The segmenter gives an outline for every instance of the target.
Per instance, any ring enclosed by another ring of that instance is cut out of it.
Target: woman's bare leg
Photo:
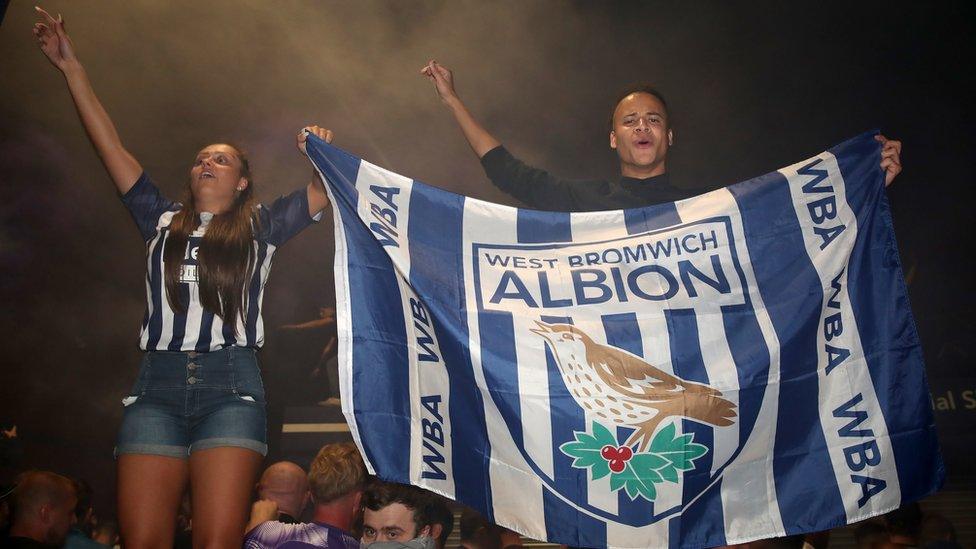
[[[121,454],[117,460],[118,498],[118,513],[122,540],[126,549],[162,548],[171,549],[173,545],[176,517],[189,474],[188,461],[184,459],[161,456],[136,454]]]
[[[258,471],[263,459],[260,453],[248,449],[236,447],[219,447],[193,452],[190,457],[190,471],[193,517],[193,545],[195,549],[241,548],[251,505],[250,499]]]

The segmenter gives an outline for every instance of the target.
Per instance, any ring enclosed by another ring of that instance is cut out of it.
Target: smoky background
[[[904,142],[903,171],[888,194],[931,378],[974,378],[968,340],[973,332],[971,199],[973,182],[973,87],[965,76],[973,65],[973,6],[965,3],[674,3],[558,1],[172,1],[45,2],[46,10],[63,15],[79,56],[125,144],[170,198],[181,197],[193,155],[209,142],[232,141],[250,152],[258,198],[266,203],[303,185],[311,178],[310,164],[295,150],[294,135],[307,124],[332,128],[337,145],[375,164],[457,193],[501,203],[517,203],[490,185],[455,124],[419,70],[431,58],[454,70],[457,91],[477,118],[518,157],[563,176],[589,178],[616,176],[616,156],[608,146],[606,119],[616,92],[629,82],[650,81],[667,97],[676,140],[668,161],[674,183],[704,192],[789,165],[872,127]],[[0,424],[18,426],[22,462],[88,478],[103,509],[114,506],[112,448],[122,411],[119,401],[133,381],[138,361],[137,336],[145,305],[145,262],[141,239],[86,138],[60,73],[43,57],[31,36],[34,3],[15,1],[9,5],[0,25],[0,360]],[[276,333],[276,325],[314,319],[319,307],[334,302],[332,219],[328,210],[324,219],[279,250],[264,300],[267,343],[260,356],[269,386],[269,438],[273,446],[287,392],[275,391],[275,381],[299,375],[296,354]]]

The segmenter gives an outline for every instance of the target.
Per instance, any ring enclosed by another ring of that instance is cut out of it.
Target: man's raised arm
[[[480,160],[486,174],[496,187],[533,207],[566,211],[578,208],[570,183],[554,176],[546,171],[526,164],[509,153],[496,138],[481,126],[468,110],[455,92],[452,71],[432,60],[420,72],[433,83],[440,99],[449,108],[470,146]]]
[[[450,110],[463,133],[471,148],[480,159],[489,151],[501,145],[501,143],[479,124],[459,98],[454,88],[453,72],[432,60],[419,71],[433,83],[440,99]]]

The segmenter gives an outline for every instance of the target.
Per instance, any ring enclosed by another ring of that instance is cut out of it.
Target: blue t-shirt
[[[122,198],[139,229],[146,244],[147,272],[146,280],[147,306],[140,337],[140,348],[147,351],[212,351],[233,345],[260,349],[264,339],[262,300],[274,253],[278,247],[320,218],[321,213],[314,218],[309,217],[307,191],[303,188],[277,199],[268,207],[261,205],[254,211],[257,221],[253,244],[255,252],[255,268],[246,291],[246,306],[243,323],[239,317],[226,323],[211,311],[204,310],[200,301],[197,271],[197,258],[200,244],[210,219],[201,215],[201,227],[190,235],[180,272],[180,290],[185,312],[176,312],[170,307],[165,288],[164,246],[172,219],[182,206],[164,197],[147,174],[143,173],[135,184]]]
[[[340,549],[360,549],[361,545],[359,541],[350,534],[336,527],[322,523],[309,523],[287,524],[275,521],[261,523],[245,535],[243,549],[304,549],[317,548]]]

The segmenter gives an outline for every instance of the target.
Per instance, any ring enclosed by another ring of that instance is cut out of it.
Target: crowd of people
[[[419,487],[382,481],[369,475],[357,447],[351,441],[323,446],[306,470],[293,462],[279,461],[266,467],[254,487],[248,523],[242,532],[244,549],[302,548],[443,549],[450,546],[471,549],[499,549],[523,546],[523,540],[518,534],[489,522],[479,513]],[[0,489],[0,547],[88,549],[122,546],[117,522],[95,511],[92,488],[83,480],[72,479],[50,471],[31,470],[21,473],[14,482]],[[853,525],[853,537],[858,549],[960,549],[952,523],[939,513],[924,513],[916,502],[888,514]],[[830,532],[757,541],[733,547],[759,548],[823,549],[829,546]],[[165,544],[153,544],[160,547],[193,548],[191,498],[187,496]],[[456,543],[447,542],[457,527]]]
[[[374,547],[378,548],[443,549],[455,526],[455,503],[419,487],[382,481],[370,476],[355,444],[347,442],[326,445],[319,451],[306,472],[300,465],[286,461],[274,462],[264,470],[254,488],[249,520],[243,532],[243,547],[247,549],[267,549],[279,547],[330,548]],[[49,471],[30,470],[22,473],[0,495],[0,547],[59,547],[80,549],[121,546],[117,523],[95,512],[91,489],[87,483]],[[473,510],[467,509],[461,513],[461,546],[473,548],[501,547],[521,544],[516,534],[489,524]],[[184,497],[180,512],[171,527],[172,547],[193,547],[192,497]]]

